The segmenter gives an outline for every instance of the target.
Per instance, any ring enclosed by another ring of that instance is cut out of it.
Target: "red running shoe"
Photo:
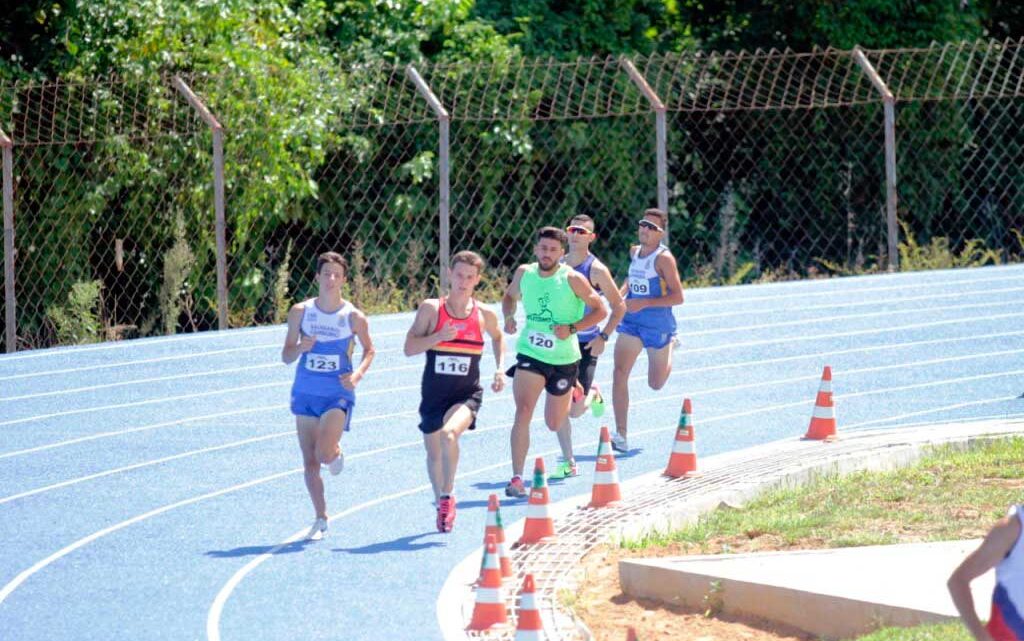
[[[437,519],[436,523],[438,531],[444,533],[452,531],[454,524],[457,510],[455,497],[449,495],[439,499],[437,510]]]

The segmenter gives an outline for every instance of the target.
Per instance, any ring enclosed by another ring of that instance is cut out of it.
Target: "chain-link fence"
[[[324,71],[277,70],[264,76],[187,74],[135,80],[113,78],[0,84],[0,140],[4,161],[5,350],[282,321],[290,301],[312,294],[314,254],[329,249],[343,252],[352,264],[348,295],[369,311],[408,309],[443,286],[442,260],[461,248],[476,249],[490,261],[487,296],[494,297],[516,264],[529,260],[534,229],[584,212],[596,218],[600,238],[594,249],[621,276],[641,209],[659,204],[670,211],[670,242],[686,280],[708,284],[894,268],[900,248],[931,246],[999,261],[1019,252],[1024,219],[1024,63],[1021,42],[984,41],[912,50],[698,53],[562,62],[523,59],[475,64],[376,65]]]

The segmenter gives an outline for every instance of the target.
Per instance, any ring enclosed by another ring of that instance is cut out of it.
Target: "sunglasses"
[[[566,230],[569,234],[584,235],[591,234],[590,230],[585,227],[581,226],[571,225],[566,228]]]
[[[639,226],[647,229],[659,232],[665,231],[661,227],[654,223],[646,219],[642,219],[637,222]]]

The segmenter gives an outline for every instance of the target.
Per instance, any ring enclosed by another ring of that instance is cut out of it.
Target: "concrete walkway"
[[[881,626],[905,626],[956,620],[957,614],[945,586],[950,573],[981,540],[975,540],[819,550],[624,560],[619,563],[620,580],[625,594],[693,607],[706,607],[705,594],[717,600],[724,612],[753,615],[786,624],[827,638],[842,639],[865,634]],[[976,609],[983,620],[988,617],[995,574],[991,572],[972,583]]]

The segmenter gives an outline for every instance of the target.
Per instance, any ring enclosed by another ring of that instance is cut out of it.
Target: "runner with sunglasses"
[[[503,371],[504,341],[495,312],[477,304],[473,294],[481,278],[484,262],[477,253],[462,250],[451,257],[449,296],[422,301],[407,335],[403,352],[408,356],[427,353],[422,379],[422,399],[419,409],[421,420],[419,425],[427,455],[427,468],[436,503],[436,526],[439,532],[451,532],[456,516],[456,502],[453,492],[459,456],[459,438],[468,429],[473,431],[483,396],[479,366],[484,347],[484,334],[490,337],[497,368],[491,386],[492,391],[500,392],[505,384]]]
[[[594,219],[585,214],[577,214],[567,222],[568,245],[570,249],[562,261],[583,276],[597,292],[605,296],[611,308],[611,313],[603,328],[596,325],[589,329],[576,332],[582,358],[579,362],[578,382],[573,391],[573,400],[568,417],[557,433],[563,456],[560,466],[550,474],[551,478],[564,478],[578,475],[578,467],[573,456],[571,418],[579,418],[594,404],[595,416],[599,416],[598,407],[603,412],[604,402],[597,385],[593,383],[598,357],[603,353],[610,334],[615,331],[626,310],[625,304],[609,269],[590,250],[590,245],[596,239]]]
[[[621,452],[628,452],[627,425],[629,400],[628,379],[637,358],[644,348],[648,354],[648,384],[654,391],[664,387],[671,372],[672,344],[677,329],[671,307],[683,303],[684,296],[675,258],[661,242],[664,237],[667,223],[667,213],[659,209],[647,209],[638,223],[639,244],[630,248],[631,261],[627,279],[621,290],[625,297],[626,313],[618,328],[619,334],[614,351],[613,400],[616,432],[612,437],[612,448]]]
[[[535,407],[542,392],[546,390],[545,421],[550,430],[558,431],[566,421],[571,403],[571,391],[576,381],[581,356],[576,333],[593,327],[607,316],[600,297],[582,275],[560,261],[565,253],[566,233],[556,227],[544,227],[538,231],[534,253],[538,262],[519,266],[503,297],[502,308],[506,333],[513,334],[518,330],[515,315],[518,300],[522,298],[527,321],[517,341],[517,363],[509,372],[513,379],[513,392],[516,410],[510,441],[512,453],[513,475],[505,490],[507,496],[518,498],[527,494],[522,478],[530,440],[530,425]]]

